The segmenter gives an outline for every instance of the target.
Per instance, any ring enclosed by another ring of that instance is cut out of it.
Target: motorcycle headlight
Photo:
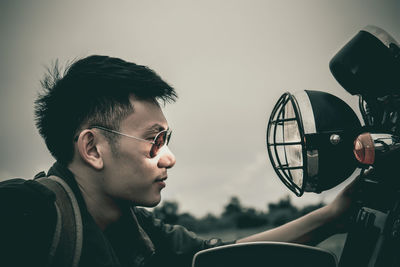
[[[354,111],[342,100],[328,93],[317,91],[304,90],[295,94],[286,93],[281,96],[274,108],[270,117],[267,129],[267,148],[271,162],[275,171],[284,184],[299,197],[305,192],[315,192],[319,193],[335,186],[350,176],[357,166],[357,162],[354,157],[353,150],[353,142],[358,133],[361,125]]]

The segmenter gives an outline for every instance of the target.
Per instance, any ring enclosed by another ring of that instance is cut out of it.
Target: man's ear
[[[101,170],[104,165],[103,159],[99,149],[99,139],[94,132],[90,129],[86,129],[81,132],[78,137],[77,144],[78,153],[84,162],[88,164],[92,167],[97,170]]]

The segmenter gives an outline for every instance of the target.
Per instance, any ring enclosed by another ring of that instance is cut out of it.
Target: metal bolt
[[[336,134],[332,134],[330,137],[330,140],[331,144],[336,145],[340,143],[341,139],[341,138],[340,136]]]

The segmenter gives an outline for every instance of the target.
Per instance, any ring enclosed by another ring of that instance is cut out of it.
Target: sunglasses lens
[[[167,131],[163,131],[158,134],[155,139],[151,149],[150,154],[151,157],[155,157],[160,149],[160,148],[164,146],[165,143],[169,144],[168,143],[171,135],[169,133],[167,137]]]

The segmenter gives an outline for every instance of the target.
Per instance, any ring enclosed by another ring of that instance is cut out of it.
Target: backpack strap
[[[78,203],[71,189],[64,180],[56,176],[50,176],[48,177],[42,177],[35,180],[48,188],[56,194],[56,200],[55,204],[57,213],[57,221],[53,238],[50,248],[47,266],[67,267],[78,267],[82,248],[83,235],[82,220]]]

